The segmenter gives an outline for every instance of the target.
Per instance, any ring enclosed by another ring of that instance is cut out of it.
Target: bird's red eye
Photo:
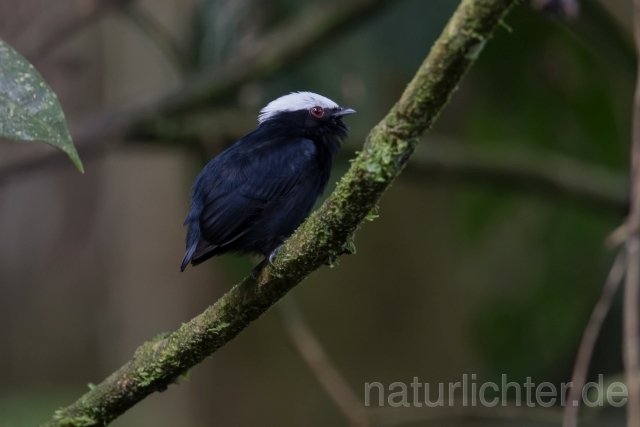
[[[312,115],[318,118],[322,117],[324,113],[324,112],[323,108],[319,106],[312,107],[310,111]]]

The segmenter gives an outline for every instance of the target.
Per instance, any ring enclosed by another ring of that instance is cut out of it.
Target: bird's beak
[[[351,114],[356,113],[356,111],[352,109],[348,108],[340,108],[333,116],[340,117]]]

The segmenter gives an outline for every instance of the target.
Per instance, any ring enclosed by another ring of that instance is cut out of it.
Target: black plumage
[[[208,163],[195,181],[191,194],[191,209],[185,222],[188,227],[186,251],[181,267],[182,272],[189,263],[195,266],[212,257],[226,253],[261,254],[271,261],[282,244],[308,216],[317,198],[325,190],[331,170],[333,157],[338,153],[341,141],[347,136],[348,128],[340,118],[355,111],[339,107],[327,98],[307,92],[289,94],[273,102],[263,109],[258,127]]]

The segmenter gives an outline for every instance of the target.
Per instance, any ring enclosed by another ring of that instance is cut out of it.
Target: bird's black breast
[[[291,235],[309,214],[317,198],[325,190],[331,169],[332,154],[327,153],[312,140],[304,137],[287,135],[260,127],[215,158],[203,169],[192,189],[192,208],[187,220],[190,228],[187,240],[187,247],[194,247],[193,263],[197,264],[212,256],[227,252],[269,254]]]

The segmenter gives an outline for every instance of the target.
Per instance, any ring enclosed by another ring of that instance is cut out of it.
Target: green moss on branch
[[[515,0],[463,0],[438,40],[399,100],[389,113],[370,133],[361,152],[328,200],[297,231],[284,246],[276,260],[275,268],[265,268],[256,281],[250,277],[234,287],[206,311],[165,338],[146,343],[139,348],[129,362],[70,406],[58,411],[45,426],[104,426],[150,394],[165,389],[185,373],[232,339],[314,270],[342,254],[359,226],[375,208],[384,191],[399,174],[414,150],[419,136],[429,128],[447,103],[466,71],[478,55],[480,50]]]

